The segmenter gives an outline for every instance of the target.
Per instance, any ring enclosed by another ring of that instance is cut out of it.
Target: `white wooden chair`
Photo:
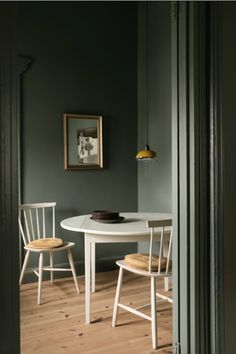
[[[40,306],[41,302],[41,296],[43,271],[50,271],[51,284],[53,281],[53,275],[54,271],[71,271],[74,279],[76,289],[78,293],[80,292],[71,250],[74,245],[74,242],[63,242],[62,240],[55,237],[55,210],[56,202],[47,202],[49,203],[24,204],[19,206],[19,217],[18,219],[20,231],[22,236],[26,252],[20,276],[19,283],[21,285],[24,276],[28,265],[29,257],[31,252],[35,253],[39,255],[39,267],[29,270],[38,276],[38,297],[37,301]],[[68,257],[70,268],[58,268],[53,265],[53,253],[65,251]],[[50,266],[44,266],[44,255],[49,253],[50,261]]]
[[[112,327],[116,327],[118,308],[121,308],[150,321],[151,321],[152,337],[152,343],[153,349],[157,349],[157,306],[156,301],[158,297],[162,300],[166,300],[172,303],[172,299],[165,295],[156,292],[156,281],[159,276],[163,278],[171,276],[172,267],[171,263],[172,241],[172,220],[163,220],[159,221],[147,221],[147,225],[150,229],[150,238],[149,255],[138,254],[128,255],[122,260],[116,262],[119,267],[119,273],[114,305],[112,323]],[[120,302],[121,289],[124,270],[134,273],[141,276],[149,277],[151,281],[151,316],[148,316],[139,310],[148,306],[147,304],[136,309],[121,303]],[[157,240],[157,256],[154,255],[153,246]],[[167,256],[163,256],[164,246],[167,247]]]

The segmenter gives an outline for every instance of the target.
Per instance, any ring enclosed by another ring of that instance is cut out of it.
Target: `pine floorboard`
[[[92,322],[89,326],[85,324],[85,316],[84,277],[79,277],[81,295],[76,293],[72,278],[56,279],[53,285],[48,281],[43,281],[42,296],[43,303],[38,307],[37,302],[37,283],[23,284],[20,289],[21,329],[21,354],[120,354],[147,354],[151,353],[166,354],[172,353],[171,349],[172,339],[172,305],[166,302],[158,303],[158,340],[159,346],[157,350],[152,350],[151,339],[151,322],[120,309],[116,328],[111,327],[112,312],[118,272],[99,273],[96,276],[96,292],[91,295],[91,304]],[[121,302],[137,307],[150,301],[149,286],[150,280],[126,273],[124,279]],[[158,281],[158,288],[163,290],[163,281]],[[145,309],[146,314],[151,309]]]

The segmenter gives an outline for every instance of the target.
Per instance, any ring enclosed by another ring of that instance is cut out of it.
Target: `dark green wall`
[[[157,162],[138,163],[138,207],[140,211],[163,212],[172,212],[172,191],[171,166],[172,162],[171,151],[171,2],[149,2],[148,17],[148,57],[146,53],[147,46],[146,41],[146,19],[147,3],[139,2],[138,41],[138,93],[139,141],[139,149],[143,148],[146,143],[146,135],[145,131],[146,119],[146,71],[148,71],[148,135],[150,148],[157,152]],[[148,60],[148,69],[145,61]]]
[[[120,211],[137,211],[137,164],[134,157],[137,149],[137,11],[136,2],[18,2],[18,13],[19,54],[32,57],[32,65],[24,75],[21,93],[21,168],[22,202],[57,201],[57,222],[68,217],[88,213],[97,209],[114,209]],[[103,115],[104,121],[104,169],[99,171],[63,171],[63,116],[65,112],[70,113]],[[135,249],[131,244],[98,247],[98,257],[101,262],[101,267],[115,257]],[[57,232],[62,238],[77,242],[74,256],[77,262],[83,260],[83,237],[72,232],[68,232],[58,227]],[[63,263],[64,257],[57,261]]]
[[[236,129],[235,108],[235,92],[236,72],[235,68],[236,58],[236,43],[235,39],[236,25],[236,3],[222,3],[222,13],[223,25],[222,32],[223,54],[222,76],[223,82],[222,111],[222,134],[223,144],[222,148],[223,156],[223,190],[224,198],[223,200],[224,228],[224,310],[225,332],[224,330],[225,342],[225,354],[236,353],[236,344],[235,335],[236,327],[235,323],[236,313],[236,283],[235,279],[236,270],[235,253],[236,247],[235,224],[235,216],[236,210],[235,206],[236,198],[236,144],[235,133]]]

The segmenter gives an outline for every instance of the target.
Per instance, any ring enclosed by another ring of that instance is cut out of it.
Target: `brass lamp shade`
[[[147,144],[144,149],[144,150],[139,151],[136,156],[136,159],[139,160],[148,160],[155,159],[156,157],[156,153],[154,151],[150,150],[149,145]]]

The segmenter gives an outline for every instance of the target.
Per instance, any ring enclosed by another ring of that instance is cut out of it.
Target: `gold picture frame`
[[[78,170],[99,169],[103,169],[103,152],[102,129],[102,116],[63,113],[64,131],[64,170]]]

